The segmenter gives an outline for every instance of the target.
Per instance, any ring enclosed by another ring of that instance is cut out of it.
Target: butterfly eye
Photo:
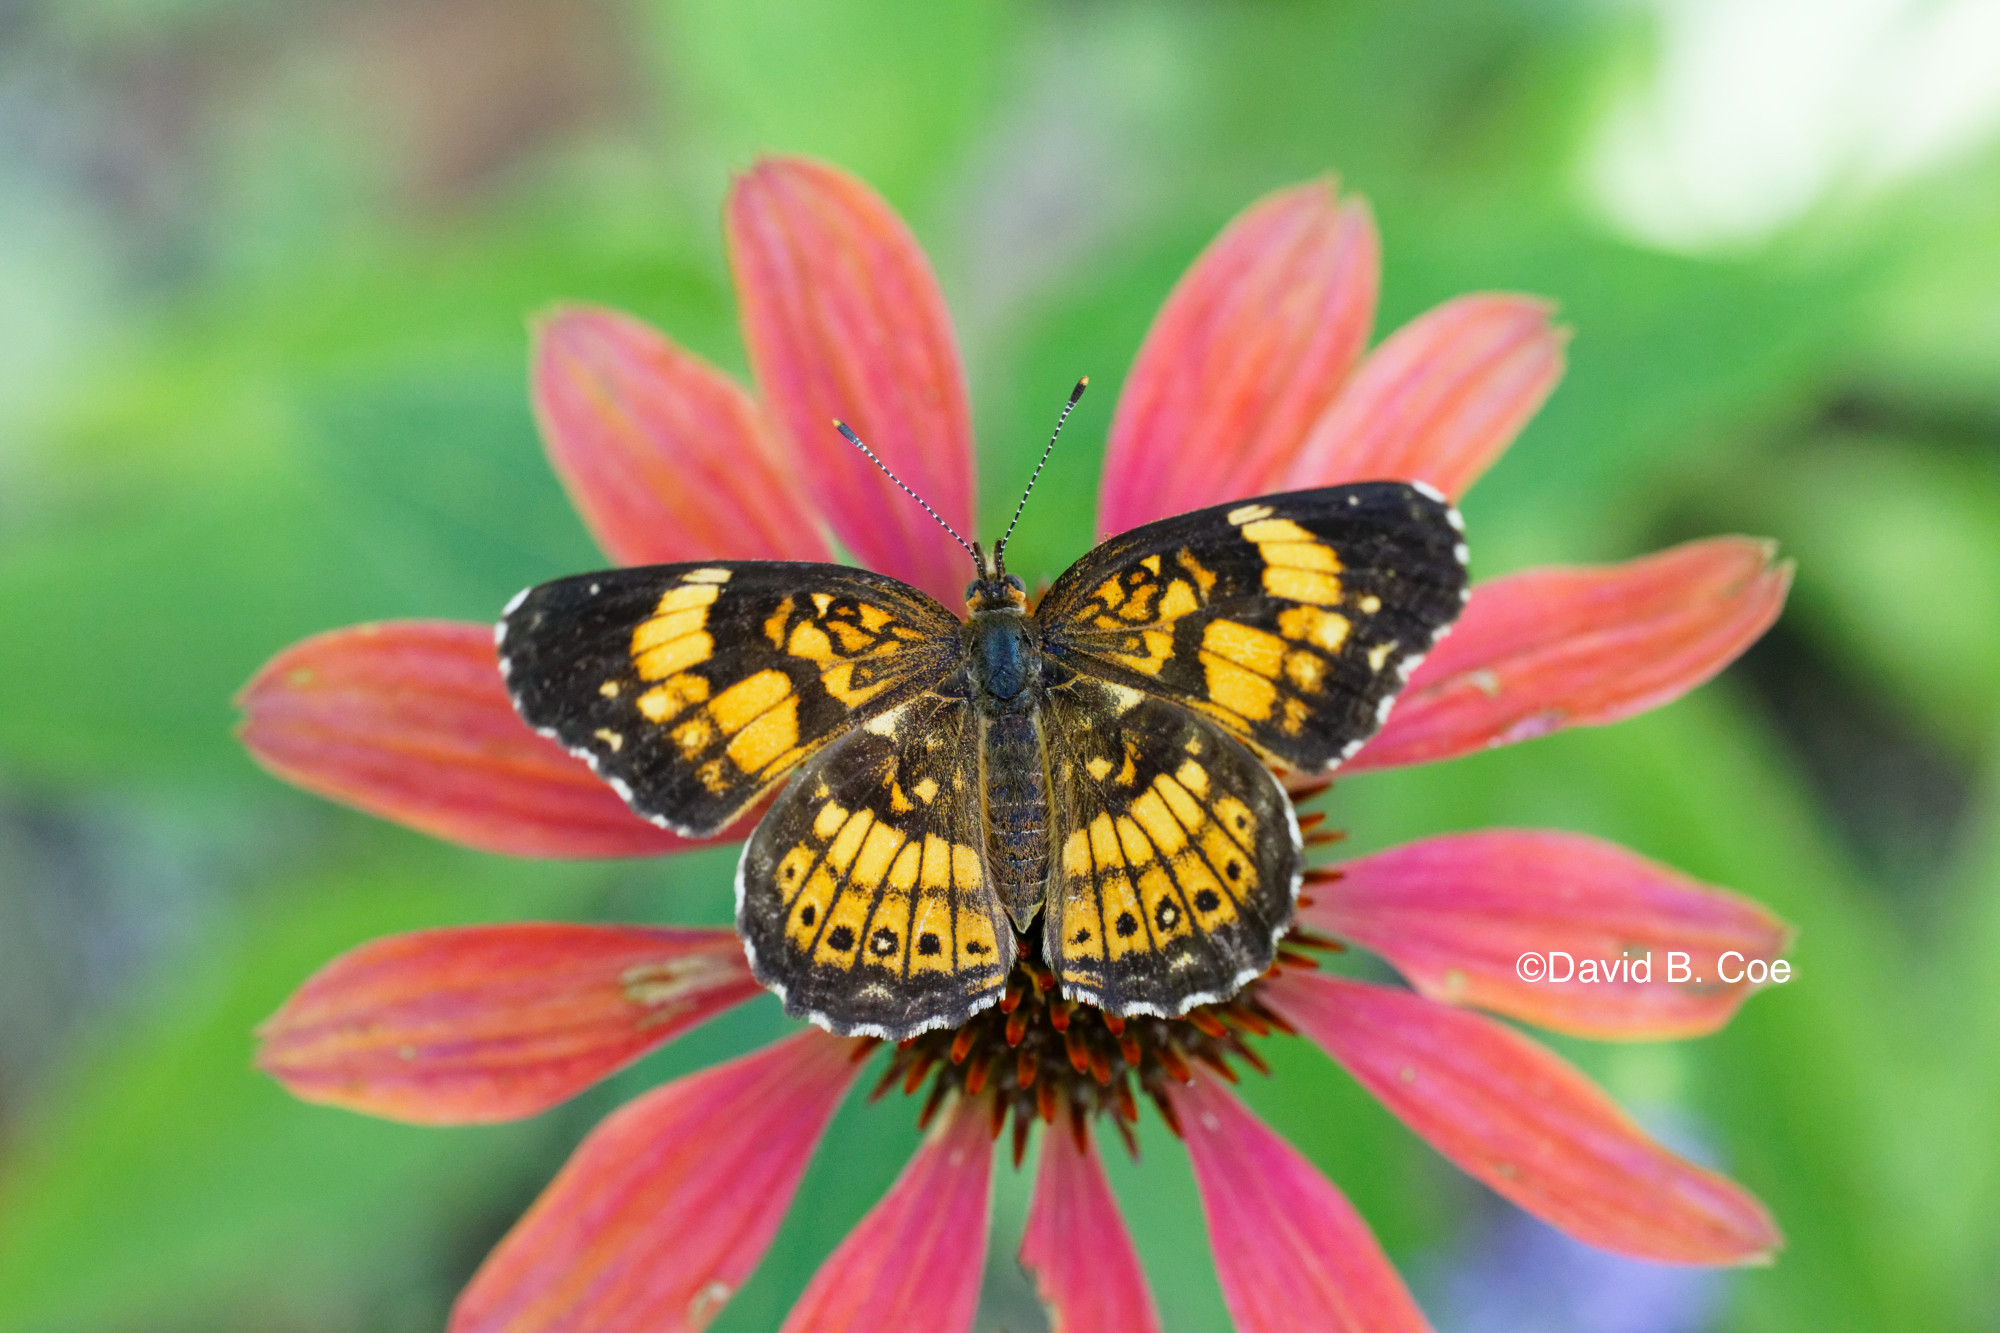
[[[1008,587],[1018,592],[1025,592],[1025,583],[1023,579],[1016,575],[1009,573],[1002,576],[1003,580]]]

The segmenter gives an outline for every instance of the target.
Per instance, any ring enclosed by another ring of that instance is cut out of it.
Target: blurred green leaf
[[[0,752],[26,770],[74,781],[95,775],[237,770],[229,698],[264,660],[295,639],[347,623],[416,615],[487,621],[520,586],[602,564],[544,460],[527,403],[525,312],[556,294],[588,295],[651,288],[650,306],[696,345],[722,341],[715,289],[687,269],[540,258],[543,287],[524,282],[519,267],[536,249],[508,240],[485,251],[446,257],[418,283],[393,276],[409,253],[366,272],[372,293],[316,280],[238,311],[174,322],[124,366],[107,367],[45,455],[38,511],[0,544],[0,611],[36,632],[0,637],[0,668],[13,706],[0,711]]]
[[[726,168],[741,168],[758,151],[806,153],[835,161],[863,176],[893,201],[905,205],[948,163],[991,106],[1020,14],[995,0],[956,0],[927,6],[918,14],[892,0],[837,0],[801,7],[750,0],[704,0],[700,3],[662,3],[657,17],[662,49],[685,106]]]
[[[1994,664],[2000,661],[2000,469],[1976,454],[1927,448],[1908,439],[1827,436],[1757,463],[1757,476],[1730,472],[1711,508],[1779,539],[1800,564],[1794,613],[1838,654],[1868,670],[1910,712],[1964,752],[1982,748],[2000,720],[2000,699],[1994,691]]]
[[[575,906],[595,873],[426,851],[398,862],[342,865],[323,878],[293,885],[189,968],[159,979],[153,993],[40,1098],[0,1177],[0,1326],[25,1329],[313,1327],[363,1329],[436,1325],[438,1232],[487,1223],[483,1213],[509,1205],[547,1145],[552,1122],[446,1131],[390,1124],[298,1102],[251,1067],[252,1031],[310,973],[348,947],[390,930],[563,912]],[[410,1290],[420,1308],[397,1316],[391,1297]]]

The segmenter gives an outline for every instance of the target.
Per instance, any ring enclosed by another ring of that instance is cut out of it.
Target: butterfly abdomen
[[[1048,865],[1048,795],[1045,751],[1038,718],[1033,713],[1004,713],[984,718],[982,741],[988,856],[1000,898],[1017,929],[1024,931],[1040,909],[1045,895]]]
[[[1043,661],[1034,624],[1012,606],[976,611],[967,631],[968,662],[981,729],[981,771],[988,858],[1000,898],[1017,929],[1025,930],[1040,909],[1045,895],[1048,864],[1048,783],[1046,754],[1038,716],[1044,691]]]

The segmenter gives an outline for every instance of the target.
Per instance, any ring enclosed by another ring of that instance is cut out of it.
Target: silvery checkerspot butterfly
[[[1367,482],[1236,501],[1146,525],[1107,540],[1065,571],[1031,609],[1022,580],[977,550],[964,621],[919,589],[862,569],[828,564],[723,560],[615,570],[561,579],[521,593],[497,627],[503,669],[520,715],[588,761],[639,814],[683,835],[713,835],[786,783],[750,836],[737,871],[737,921],[755,973],[794,1013],[838,1033],[900,1038],[964,1021],[999,998],[1017,955],[1037,951],[1067,997],[1118,1014],[1178,1015],[1229,995],[1266,969],[1291,921],[1305,863],[1298,822],[1273,768],[1325,772],[1375,733],[1409,672],[1461,609],[1468,589],[1461,521],[1440,494],[1422,484]]]

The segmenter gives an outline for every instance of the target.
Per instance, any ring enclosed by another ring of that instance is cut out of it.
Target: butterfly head
[[[1012,536],[1028,498],[1045,465],[1064,424],[1088,386],[1088,376],[1078,380],[1060,414],[1057,423],[1006,530],[989,557],[978,543],[969,543],[894,472],[843,422],[837,419],[833,423],[839,432],[881,470],[894,484],[918,504],[973,557],[976,575],[965,591],[969,613],[1007,609],[1025,609],[1027,598],[1023,580],[1004,571],[1004,550]]]
[[[976,576],[967,586],[965,594],[968,613],[1008,609],[1026,609],[1026,584],[1020,577],[1003,571],[999,549],[989,558],[977,542],[971,546],[976,566]]]

